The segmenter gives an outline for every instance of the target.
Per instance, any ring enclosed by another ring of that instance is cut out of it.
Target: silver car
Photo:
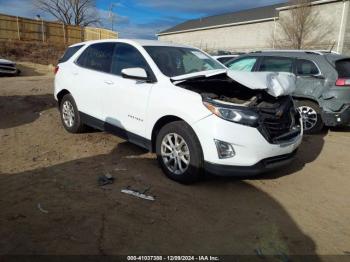
[[[20,74],[20,70],[16,67],[16,63],[12,61],[0,58],[0,75],[18,75]]]

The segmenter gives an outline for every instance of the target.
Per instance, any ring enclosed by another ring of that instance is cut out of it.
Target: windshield
[[[186,74],[193,73],[210,70],[225,69],[225,68],[213,59],[202,52],[196,49],[179,47],[163,46],[144,46],[145,50],[147,51],[161,71],[164,74],[169,77],[173,77]]]

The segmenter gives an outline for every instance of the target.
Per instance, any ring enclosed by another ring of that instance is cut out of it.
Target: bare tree
[[[332,26],[321,18],[318,11],[312,6],[312,0],[292,0],[294,1],[289,1],[291,8],[285,11],[280,11],[280,16],[278,22],[279,33],[274,32],[273,42],[274,47],[280,48],[303,49],[314,47],[323,46],[329,37]],[[326,45],[332,45],[331,41],[327,41]],[[324,42],[321,45],[320,42]]]
[[[41,10],[45,12],[50,14],[65,24],[73,25],[86,26],[94,24],[100,24],[100,18],[96,6],[95,0],[34,0],[34,5]]]

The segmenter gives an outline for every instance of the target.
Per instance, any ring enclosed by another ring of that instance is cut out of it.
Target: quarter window
[[[65,52],[63,56],[59,59],[59,63],[63,63],[69,60],[83,45],[79,45],[77,46],[69,47]]]
[[[129,68],[142,68],[146,71],[149,76],[150,72],[150,69],[146,61],[141,53],[134,47],[128,44],[121,43],[117,43],[116,46],[115,52],[113,56],[112,63],[112,68],[111,72],[116,75],[121,75],[121,71],[124,69]]]
[[[265,57],[260,65],[259,70],[259,71],[278,72],[293,72],[293,59],[281,57]]]
[[[114,50],[115,44],[113,43],[99,43],[97,44],[93,44],[86,48],[77,61],[77,64],[83,67],[103,72],[110,73],[111,69],[112,57]]]
[[[254,67],[256,63],[257,59],[256,57],[249,57],[247,58],[243,58],[238,60],[230,61],[224,65],[230,69],[230,70],[237,71],[244,71],[249,72],[253,71]]]
[[[302,59],[298,59],[296,65],[297,63],[297,75],[304,76],[316,75],[319,74],[319,71],[316,65],[311,61]]]

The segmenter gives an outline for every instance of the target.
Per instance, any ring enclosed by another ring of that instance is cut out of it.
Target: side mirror
[[[142,68],[124,68],[126,69],[122,69],[121,74],[122,72],[122,77],[130,79],[140,80],[145,81],[149,80],[148,75],[147,77],[147,72]]]

